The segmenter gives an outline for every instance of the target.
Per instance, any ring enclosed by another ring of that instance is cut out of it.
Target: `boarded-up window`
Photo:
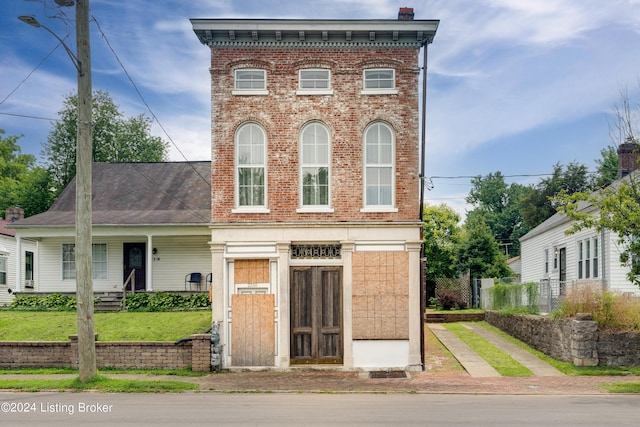
[[[257,260],[236,260],[234,263],[234,280],[235,284],[266,284],[270,283],[269,274],[269,259],[259,259]]]
[[[353,339],[407,339],[409,335],[409,283],[408,252],[353,252]]]

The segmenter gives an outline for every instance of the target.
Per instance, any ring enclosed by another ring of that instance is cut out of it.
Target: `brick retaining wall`
[[[96,342],[96,364],[97,368],[110,367],[120,368],[177,369],[190,367],[197,372],[206,372],[210,370],[210,334],[195,334],[190,336],[191,340],[177,345],[172,342]],[[78,367],[78,353],[77,336],[72,335],[68,342],[16,342],[0,341],[0,368],[51,367]]]

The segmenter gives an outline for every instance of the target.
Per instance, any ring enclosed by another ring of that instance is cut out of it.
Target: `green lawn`
[[[171,312],[135,312],[95,313],[94,322],[94,329],[98,335],[98,341],[175,341],[195,333],[203,333],[211,327],[212,314],[210,310]],[[76,312],[27,312],[0,310],[0,341],[68,341],[68,336],[77,333]]]
[[[0,389],[9,389],[20,391],[35,392],[49,390],[61,390],[83,391],[88,390],[109,393],[123,393],[127,392],[144,393],[173,392],[181,392],[189,390],[198,390],[199,386],[196,383],[172,381],[136,380],[112,379],[98,376],[85,383],[81,383],[77,378],[73,379],[37,379],[15,380],[4,380],[0,378]]]
[[[509,355],[495,346],[491,343],[459,323],[446,323],[445,328],[453,332],[474,351],[491,365],[501,376],[532,376],[533,374],[530,370],[514,359]]]

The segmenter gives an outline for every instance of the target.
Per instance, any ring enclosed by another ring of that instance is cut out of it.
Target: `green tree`
[[[477,278],[500,278],[510,276],[512,273],[506,263],[506,258],[502,253],[497,243],[494,239],[491,230],[482,217],[468,217],[463,227],[463,233],[461,242],[457,247],[458,270],[462,272],[469,271],[472,277]]]
[[[608,186],[618,178],[618,156],[616,147],[612,146],[608,146],[600,151],[601,157],[595,160],[597,167],[597,174],[593,185],[597,188],[602,188]]]
[[[4,212],[7,207],[19,206],[23,208],[27,217],[45,211],[51,205],[53,198],[49,175],[46,170],[35,165],[36,160],[34,156],[29,154],[23,154],[18,143],[20,136],[11,136],[3,137],[5,131],[0,128],[0,211]]]
[[[553,172],[551,176],[540,180],[538,184],[531,188],[526,194],[521,201],[520,210],[522,217],[528,229],[532,229],[556,213],[557,204],[553,198],[562,191],[569,194],[576,192],[588,191],[592,189],[592,184],[589,178],[589,173],[585,165],[571,162],[566,167],[559,163],[555,164],[553,168]]]
[[[93,162],[157,162],[167,160],[167,144],[161,138],[150,135],[151,119],[143,115],[135,117],[126,118],[113,101],[108,92],[102,91],[97,91],[93,93],[92,106],[92,116]],[[77,100],[77,95],[68,95],[63,102],[63,108],[58,112],[60,120],[55,123],[49,134],[42,153],[58,194],[68,184],[75,175],[76,169]]]
[[[444,204],[437,206],[425,206],[423,214],[423,234],[425,254],[427,260],[425,276],[428,282],[432,282],[439,278],[447,278],[456,277],[458,273],[456,267],[456,248],[460,244],[462,235],[460,224],[460,216],[451,208]]]
[[[509,253],[514,256],[519,254],[519,237],[525,234],[528,230],[522,218],[520,211],[521,200],[528,191],[527,187],[514,183],[510,185],[506,183],[503,175],[499,172],[489,174],[485,177],[479,176],[471,180],[473,187],[465,200],[474,207],[467,215],[468,219],[481,219],[489,228],[495,240],[508,248]]]

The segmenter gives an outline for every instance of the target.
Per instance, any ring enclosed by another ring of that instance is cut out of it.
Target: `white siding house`
[[[12,300],[16,289],[26,286],[31,286],[33,282],[28,279],[33,279],[33,266],[38,255],[38,249],[37,242],[30,240],[23,240],[18,246],[15,231],[7,228],[12,221],[0,219],[0,306],[8,305]],[[17,279],[18,268],[22,279],[22,283],[17,283]],[[17,255],[19,250],[20,256]]]
[[[620,249],[618,245],[618,235],[608,230],[599,233],[592,229],[582,230],[574,234],[565,234],[574,222],[558,212],[519,239],[521,243],[522,282],[546,280],[564,290],[575,285],[597,285],[603,289],[623,293],[631,293],[640,296],[640,289],[627,279],[629,268],[620,262]],[[636,144],[623,144],[618,148],[619,164],[619,176],[627,176],[637,165],[638,152]],[[583,202],[579,209],[584,212],[598,216],[598,211],[596,207]],[[629,156],[634,156],[631,162]],[[617,180],[613,185],[621,181]]]
[[[210,161],[202,162],[93,164],[93,281],[95,293],[120,291],[133,270],[136,291],[159,291],[206,290],[208,276],[211,272],[210,231],[209,227],[211,212]],[[48,293],[76,291],[75,270],[75,179],[65,189],[47,212],[14,222],[9,226],[15,234],[15,244],[27,250],[27,244],[37,244],[38,250],[33,262],[33,271],[29,274],[22,268],[8,267],[14,284],[13,292],[29,292]],[[195,272],[202,273],[199,285],[185,286],[185,275]],[[16,262],[25,265],[26,257],[22,251]]]

